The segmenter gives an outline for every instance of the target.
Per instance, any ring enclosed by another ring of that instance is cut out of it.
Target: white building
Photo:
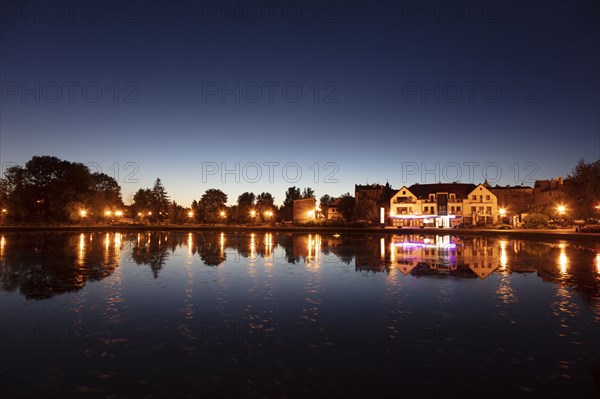
[[[443,184],[415,184],[409,187],[404,186],[390,199],[390,217],[394,226],[427,227],[451,227],[462,222],[467,222],[473,224],[492,224],[498,222],[498,209],[496,196],[484,185],[457,183]]]

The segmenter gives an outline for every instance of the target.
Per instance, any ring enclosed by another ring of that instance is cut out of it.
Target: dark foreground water
[[[0,238],[1,285],[0,308],[0,393],[3,398],[26,397],[86,398],[335,397],[557,397],[596,398],[600,391],[600,245],[441,236],[367,235],[324,235],[269,233],[69,233],[3,234]]]

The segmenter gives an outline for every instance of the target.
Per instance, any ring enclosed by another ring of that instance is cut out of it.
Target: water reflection
[[[228,261],[237,262],[245,258],[244,264],[253,265],[260,259],[268,267],[276,265],[278,260],[292,264],[305,264],[307,268],[317,270],[328,263],[352,265],[357,272],[394,274],[424,278],[472,278],[487,279],[496,274],[502,283],[496,293],[507,303],[516,299],[508,278],[502,277],[512,273],[536,274],[545,281],[550,281],[579,290],[589,301],[596,297],[600,287],[600,252],[596,246],[580,247],[564,242],[543,242],[475,237],[466,237],[430,235],[361,235],[223,232],[191,232],[186,234],[162,232],[107,233],[71,233],[7,234],[0,237],[0,258],[2,262],[2,289],[9,291],[19,289],[26,297],[41,299],[62,293],[81,289],[87,281],[94,281],[112,274],[124,258],[131,259],[135,264],[148,267],[154,278],[158,278],[173,253],[183,247],[188,258],[198,257],[205,266],[218,267]]]
[[[94,241],[93,237],[98,233],[83,233],[78,235],[68,234],[40,234],[18,233],[5,235],[1,239],[1,266],[0,283],[2,289],[9,292],[18,290],[29,299],[45,299],[61,293],[78,291],[89,281],[98,281],[112,274],[119,264],[120,260],[120,252],[113,247],[102,245],[100,240]],[[109,236],[107,240],[114,243],[114,237]]]

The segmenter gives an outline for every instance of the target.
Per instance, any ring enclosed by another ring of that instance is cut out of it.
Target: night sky
[[[600,3],[596,1],[468,2],[363,1],[317,2],[194,2],[190,1],[86,2],[2,1],[0,39],[1,108],[0,155],[3,168],[29,160],[33,155],[50,155],[87,164],[119,179],[126,204],[139,187],[150,187],[159,176],[172,197],[185,207],[209,188],[222,188],[232,204],[242,191],[271,192],[279,205],[288,186],[313,187],[317,195],[353,192],[355,183],[389,182],[395,186],[442,181],[483,182],[485,171],[491,183],[532,185],[534,180],[567,175],[580,158],[593,162],[600,157]],[[223,166],[232,172],[221,176]]]

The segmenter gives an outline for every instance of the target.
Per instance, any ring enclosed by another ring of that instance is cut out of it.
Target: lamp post
[[[567,210],[565,205],[560,204],[560,205],[557,206],[557,211],[560,218],[561,225],[564,225],[565,222],[564,217],[566,213],[566,209]]]
[[[505,224],[505,219],[504,219],[506,215],[506,209],[504,208],[500,208],[499,210],[499,214],[501,218],[501,224]]]

